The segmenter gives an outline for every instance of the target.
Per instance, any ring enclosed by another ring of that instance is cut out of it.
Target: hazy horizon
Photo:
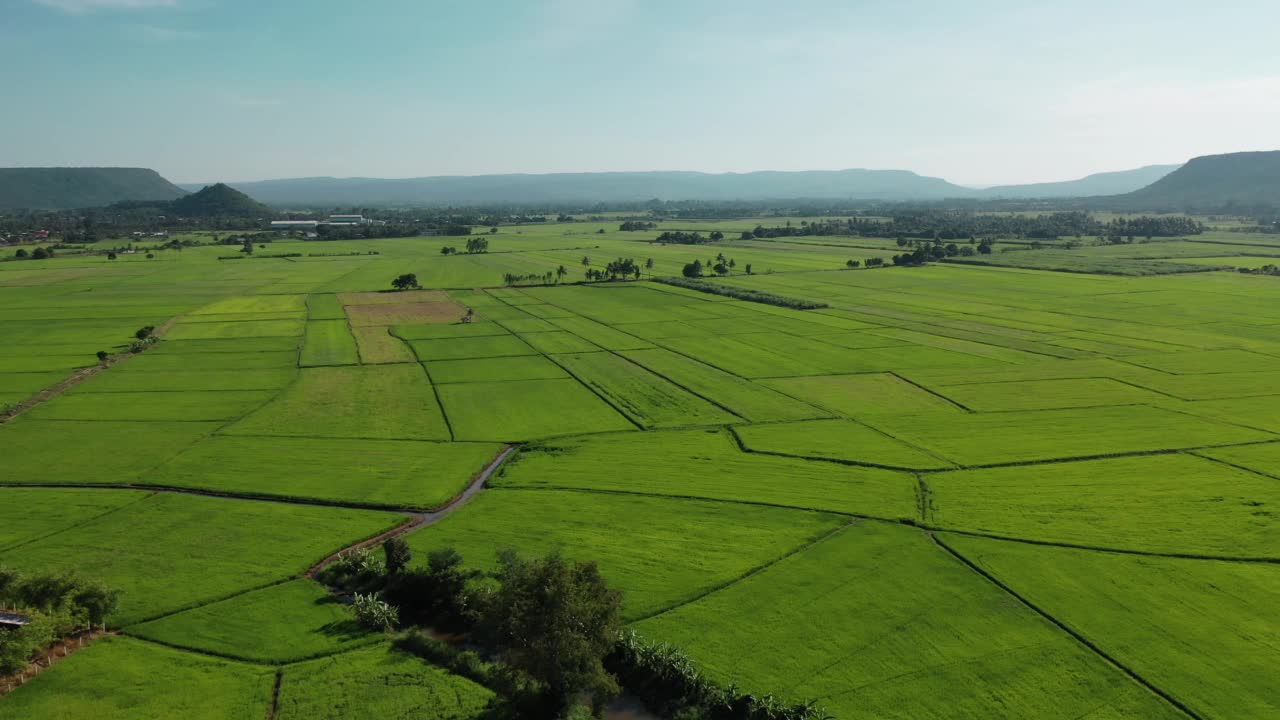
[[[0,73],[15,111],[0,116],[0,166],[142,166],[182,183],[314,177],[403,177],[666,170],[736,172],[863,168],[907,170],[971,187],[1071,180],[1091,174],[1182,162],[1197,155],[1272,149],[1280,108],[1280,57],[1256,49],[1269,46],[1280,7],[1257,1],[1214,7],[1188,2],[1074,3],[979,2],[939,9],[934,3],[813,0],[783,7],[766,2],[595,0],[412,3],[407,0],[255,4],[242,0],[3,0],[6,21],[0,33],[9,55]]]

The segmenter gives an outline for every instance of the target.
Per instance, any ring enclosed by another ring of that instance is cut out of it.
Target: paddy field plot
[[[1280,443],[1265,443],[1232,447],[1216,448],[1197,451],[1197,454],[1258,473],[1267,477],[1280,478]]]
[[[174,340],[264,337],[295,337],[303,334],[305,321],[299,320],[268,320],[225,322],[179,322],[165,334],[166,338]]]
[[[410,340],[409,343],[418,359],[424,361],[461,360],[467,359],[535,355],[540,354],[514,335],[491,336],[433,340]]]
[[[99,720],[135,720],[139,718],[183,717],[193,720],[218,720],[235,717],[265,717],[270,705],[274,675],[272,668],[191,653],[123,637],[105,637],[55,664],[0,701],[0,719],[23,720],[34,718],[95,718]]]
[[[1175,554],[1280,559],[1280,484],[1273,479],[1185,453],[948,472],[930,474],[926,480],[929,491],[928,524],[949,529],[1070,545]],[[1243,446],[1240,450],[1270,446]]]
[[[940,455],[960,465],[1010,464],[1041,460],[1091,457],[1266,441],[1275,438],[1269,433],[1149,406],[1120,406],[1098,408],[965,414],[886,415],[867,418],[868,424],[892,436]]]
[[[108,393],[173,392],[194,391],[216,393],[227,391],[254,391],[279,390],[292,382],[297,372],[292,368],[261,368],[238,370],[172,371],[135,371],[126,363],[108,372],[99,373],[88,380],[70,389],[68,394],[95,393]]]
[[[1160,404],[1165,398],[1160,394],[1109,378],[1079,378],[1072,379],[1038,380],[964,384],[942,387],[939,392],[955,402],[978,412],[995,412],[1021,410],[1039,410],[1145,404]]]
[[[481,718],[494,693],[468,680],[428,664],[421,658],[381,645],[288,666],[283,671],[275,716],[281,720],[356,720],[370,717],[401,718],[419,718],[423,720],[465,720]]]
[[[646,428],[659,427],[724,424],[740,420],[738,416],[680,387],[621,356],[611,353],[585,353],[554,356],[555,362],[569,371],[573,376],[641,426]]]
[[[462,511],[407,537],[416,557],[425,557],[429,550],[454,546],[473,566],[495,568],[497,552],[508,547],[529,555],[558,550],[570,558],[595,561],[610,584],[624,590],[624,616],[635,619],[690,600],[838,527],[845,519],[830,514],[780,508],[657,497],[630,497],[592,492],[502,489],[481,494]]]
[[[1280,372],[1217,373],[1188,375],[1171,375],[1154,372],[1133,382],[1141,386],[1185,400],[1207,400],[1228,399],[1268,395],[1280,392]]]
[[[33,488],[3,487],[0,491],[0,505],[15,509],[5,514],[5,522],[0,528],[0,551],[40,539],[110,513],[149,496],[148,492],[136,491]]]
[[[1189,402],[1179,407],[1187,412],[1204,417],[1272,433],[1280,433],[1280,412],[1277,412],[1277,401],[1280,395],[1261,396]]]
[[[286,351],[214,352],[147,352],[131,358],[125,363],[130,371],[195,371],[216,370],[233,371],[237,370],[295,368],[299,352],[294,349]],[[159,347],[163,348],[167,343],[162,342]],[[297,339],[287,338],[292,341]]]
[[[135,483],[141,475],[218,429],[219,422],[149,422],[40,420],[23,417],[15,421],[0,426],[0,477],[7,484],[52,483],[87,484]]]
[[[1280,627],[1275,622],[1275,609],[1280,602],[1280,575],[1276,565],[1149,557],[1040,546],[981,538],[945,535],[944,542],[1016,592],[1203,717],[1266,718],[1280,713],[1280,696],[1274,678],[1274,668],[1280,660]]]
[[[274,400],[226,430],[230,434],[434,440],[450,440],[449,430],[428,377],[420,365],[411,364],[352,367],[309,368],[299,371],[298,379]]]
[[[1280,371],[1280,358],[1239,349],[1223,349],[1219,350],[1191,351],[1174,353],[1164,353],[1126,357],[1128,362],[1172,374],[1196,374],[1252,372],[1273,372]]]
[[[214,436],[175,457],[143,476],[144,483],[245,495],[311,499],[360,505],[432,509],[444,504],[464,489],[472,477],[496,457],[502,446],[488,443],[451,443],[391,440],[292,437]]]
[[[455,440],[506,442],[569,435],[634,429],[635,425],[574,379],[550,379],[442,384],[436,388],[452,428]]]
[[[320,366],[352,365],[359,364],[360,360],[355,339],[352,335],[345,320],[312,320],[307,323],[299,363],[301,367]]]
[[[551,332],[523,333],[518,336],[531,347],[544,354],[553,354],[595,352],[602,351],[602,348],[572,333],[565,331],[553,331]]]
[[[940,469],[954,467],[951,463],[921,449],[891,437],[865,425],[844,419],[827,419],[788,423],[771,423],[736,426],[733,431],[747,450],[766,453],[877,465],[916,470]]]
[[[512,334],[496,322],[479,321],[465,324],[408,324],[392,326],[392,334],[407,341],[430,340],[503,336],[508,336]]]
[[[32,419],[56,420],[105,421],[188,422],[234,420],[264,404],[277,394],[275,390],[224,390],[216,392],[153,391],[102,393],[78,393],[68,394],[34,408],[29,414]]]
[[[217,599],[298,573],[330,552],[398,524],[404,516],[390,513],[158,493],[141,501],[18,548],[0,551],[0,563],[31,572],[77,571],[121,591],[120,607],[108,622],[118,627]],[[4,516],[24,512],[23,508],[2,508]]]
[[[897,518],[916,517],[918,483],[910,473],[742,452],[724,430],[680,430],[555,439],[538,443],[524,450],[491,484],[498,487],[561,488],[721,500]]]
[[[486,382],[569,378],[569,374],[559,365],[540,355],[435,361],[425,363],[431,379],[436,385],[465,382]]]
[[[414,362],[416,359],[410,347],[402,340],[390,334],[390,328],[377,326],[352,328],[352,334],[355,338],[360,361],[365,364],[388,364]]]
[[[129,635],[209,654],[262,663],[286,663],[332,654],[382,640],[382,636],[361,628],[348,610],[321,585],[309,579],[297,579],[238,595],[224,600],[130,627],[126,630]]]
[[[1016,707],[1021,715],[1068,720],[1092,713],[1107,717],[1176,718],[1182,715],[1063,632],[940,550],[921,531],[863,520],[734,585],[634,625],[643,636],[676,643],[719,682],[733,682],[746,691],[815,699],[836,717],[992,718]]]
[[[725,408],[742,418],[756,422],[807,419],[826,416],[827,412],[809,404],[663,348],[652,348],[639,350],[623,351],[620,355]]]
[[[937,414],[943,417],[962,415],[964,410],[956,404],[889,373],[850,374],[763,380],[762,384],[847,417],[857,418],[872,415],[901,414]]]

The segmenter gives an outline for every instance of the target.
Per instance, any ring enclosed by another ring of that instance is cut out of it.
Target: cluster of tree
[[[657,282],[716,295],[776,306],[802,310],[826,308],[829,304],[782,296],[751,289],[686,278],[663,277],[653,279]]]
[[[569,272],[562,264],[554,271],[548,271],[541,274],[527,274],[503,273],[503,285],[508,286],[538,284],[547,285],[558,284]]]
[[[658,228],[658,223],[635,220],[623,221],[619,228],[620,231],[646,231]]]
[[[415,273],[406,273],[398,276],[392,280],[391,284],[393,289],[399,291],[422,289]]]
[[[484,253],[488,252],[489,242],[487,238],[479,237],[473,237],[466,241],[465,247],[467,254]]]
[[[1280,266],[1272,264],[1267,264],[1257,268],[1237,268],[1238,272],[1245,274],[1251,274],[1275,276],[1280,275]]]
[[[706,269],[718,276],[728,276],[737,265],[735,259],[727,258],[722,252],[717,254],[714,260],[708,260],[705,264],[698,260],[685,264],[682,269],[682,277],[693,279],[701,277]],[[744,267],[746,274],[752,274],[752,267],[749,263]]]
[[[40,246],[29,252],[23,248],[17,249],[14,254],[14,259],[22,259],[41,260],[51,258],[55,256],[55,251],[54,247],[48,247]]]
[[[424,566],[413,567],[410,549],[401,538],[391,538],[383,542],[380,552],[365,550],[346,554],[319,575],[322,581],[354,593],[353,609],[360,624],[379,630],[428,626],[438,631],[465,636],[465,648],[452,647],[410,629],[396,645],[493,689],[499,696],[488,718],[558,718],[575,716],[575,706],[585,700],[595,715],[624,686],[667,716],[711,720],[821,720],[827,716],[810,704],[795,705],[747,695],[708,680],[683,655],[663,646],[648,645],[632,634],[624,633],[620,615],[622,594],[608,586],[595,564],[567,560],[554,553],[541,557],[522,557],[510,550],[499,552],[496,572],[487,573],[467,566],[459,552],[449,547],[430,552]]]
[[[724,240],[724,234],[720,231],[714,231],[705,237],[698,232],[667,231],[662,233],[653,241],[662,244],[671,244],[698,245],[710,242],[717,242]]]
[[[868,268],[880,267],[884,265],[884,261],[883,258],[874,257],[870,258],[867,258],[861,262],[852,258],[846,262],[846,268],[855,269],[861,266]]]
[[[12,569],[0,567],[0,606],[14,608],[29,621],[16,630],[0,630],[0,674],[11,674],[21,670],[42,651],[58,639],[103,626],[108,615],[115,610],[118,603],[118,592],[71,575],[41,575],[25,576]]]
[[[998,214],[939,209],[900,212],[888,219],[872,217],[853,217],[811,222],[805,219],[794,225],[789,221],[781,227],[758,226],[742,237],[764,238],[818,236],[849,236],[952,240],[986,238],[1057,239],[1062,237],[1133,238],[1173,237],[1200,234],[1206,229],[1204,225],[1189,218],[1178,216],[1119,218],[1103,223],[1087,212],[1075,211],[1033,215],[1025,214]]]

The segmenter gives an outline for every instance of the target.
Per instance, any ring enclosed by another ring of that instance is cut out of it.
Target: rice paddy
[[[0,404],[31,404],[0,425],[0,566],[76,573],[122,591],[108,626],[119,634],[96,640],[0,699],[0,718],[71,717],[481,718],[493,693],[353,627],[350,612],[304,573],[327,556],[449,504],[510,444],[514,452],[464,506],[405,535],[419,565],[429,550],[450,545],[483,570],[506,548],[597,562],[609,583],[623,591],[625,621],[646,638],[680,646],[711,677],[755,693],[818,702],[837,718],[1259,718],[1279,715],[1280,607],[1280,413],[1280,282],[1212,267],[1255,264],[1219,241],[1000,253],[987,264],[844,270],[847,257],[893,253],[891,238],[734,240],[707,247],[659,246],[601,223],[500,227],[492,254],[441,256],[438,237],[340,243],[333,248],[379,254],[231,263],[200,247],[166,259],[163,274],[90,255],[0,267]],[[592,269],[615,257],[652,258],[658,276],[724,249],[740,269],[710,281],[829,305],[804,312],[640,280],[576,285],[583,254]],[[574,269],[561,285],[501,288],[503,273],[540,275],[563,264]],[[160,342],[136,355],[126,352],[137,328],[164,327]],[[426,291],[385,292],[392,277],[415,272]],[[1280,252],[1274,237],[1238,234],[1241,245]],[[751,229],[758,219],[702,224]],[[83,372],[64,392],[36,395]],[[99,367],[98,350],[122,358]]]

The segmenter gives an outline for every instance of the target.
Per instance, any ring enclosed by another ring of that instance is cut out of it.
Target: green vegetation
[[[449,440],[449,432],[429,380],[421,367],[416,365],[383,365],[358,367],[312,368],[300,371],[298,379],[277,398],[228,429],[232,434],[398,439]]]
[[[274,672],[270,668],[197,655],[126,638],[107,637],[65,659],[0,701],[0,719],[13,720],[32,718],[98,718],[102,720],[130,720],[179,716],[196,720],[220,720],[230,717],[264,717],[270,705]]]
[[[1102,710],[1113,717],[1174,718],[1180,714],[1030,610],[1006,599],[1001,591],[937,549],[922,532],[864,521],[724,590],[637,624],[635,630],[647,637],[662,638],[682,647],[714,678],[755,692],[782,691],[791,696],[814,697],[836,717],[899,717],[907,707],[912,718],[991,718],[1014,706],[1038,717],[1071,718]]]
[[[1202,717],[1266,717],[1280,711],[1280,699],[1276,697],[1273,670],[1280,653],[1272,610],[1280,600],[1280,577],[1270,565],[1156,558],[1040,546],[946,535],[946,544],[1153,684],[1167,692]]]
[[[359,364],[360,358],[355,339],[352,335],[345,320],[311,320],[307,325],[299,365],[303,367],[347,365]]]
[[[0,168],[0,208],[7,210],[20,209],[52,209],[96,207],[127,200],[168,200],[182,196],[184,191],[166,180],[153,170],[141,168],[87,168]]]
[[[575,377],[629,417],[632,421],[645,428],[721,424],[734,422],[738,417],[686,391],[646,369],[612,353],[585,353],[554,356],[555,361],[565,368]]]
[[[495,382],[473,382],[443,385],[436,388],[449,419],[456,440],[485,441],[508,441],[630,429],[635,427],[616,411],[574,379],[550,379]]]
[[[128,628],[128,634],[166,644],[194,649],[204,653],[264,663],[287,663],[341,652],[354,646],[373,643],[379,638],[360,629],[343,606],[320,585],[310,580],[299,579],[247,593]]]
[[[290,666],[284,670],[276,716],[279,720],[347,719],[359,717],[413,717],[428,720],[464,720],[481,717],[494,694],[477,684],[427,664],[407,653],[378,646]]]
[[[834,529],[843,519],[827,514],[749,505],[566,491],[525,491],[505,489],[482,494],[462,512],[452,515],[437,525],[411,534],[408,539],[416,557],[424,557],[430,549],[452,547],[482,567],[491,568],[499,550],[510,548],[533,555],[556,550],[573,559],[596,561],[609,584],[624,591],[625,616],[632,618],[646,616],[697,597]]]

